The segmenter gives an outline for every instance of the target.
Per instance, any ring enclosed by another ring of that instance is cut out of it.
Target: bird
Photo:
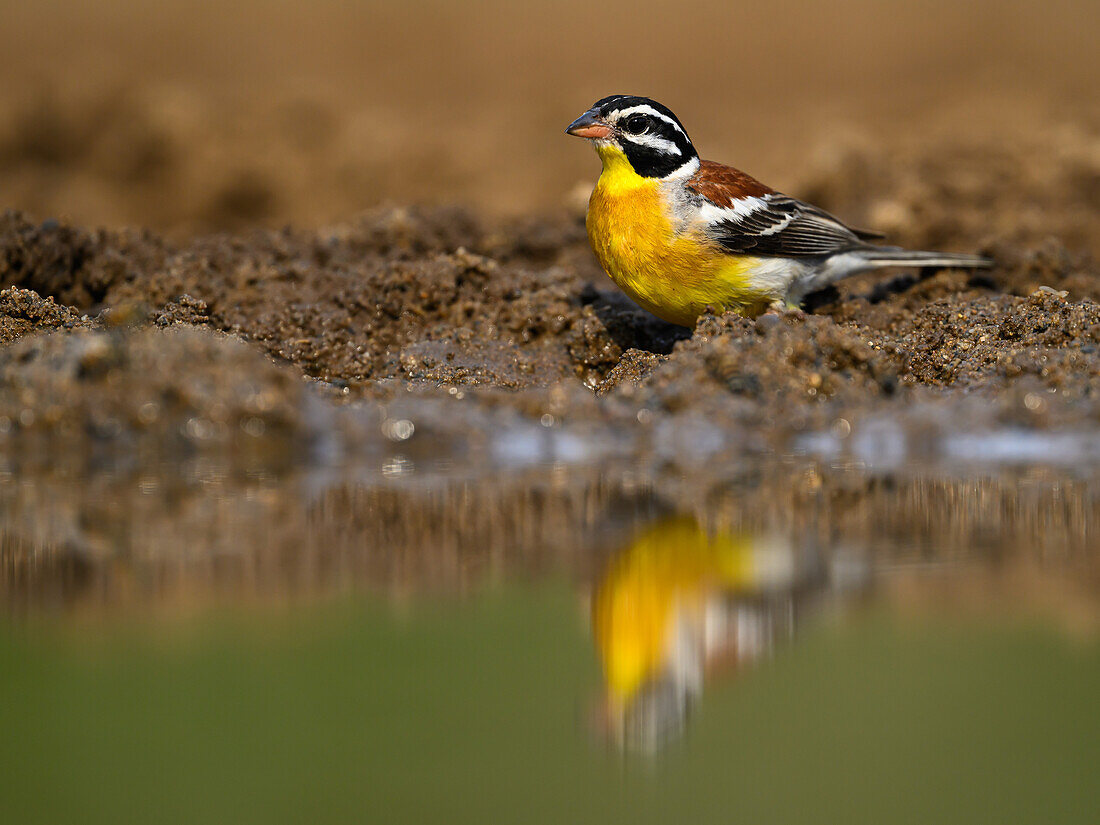
[[[691,327],[706,311],[732,311],[748,317],[797,308],[807,295],[854,274],[885,267],[984,268],[993,265],[989,259],[974,255],[906,250],[899,247],[874,245],[883,235],[850,227],[823,209],[778,192],[736,168],[701,159],[680,120],[669,108],[645,96],[614,95],[601,99],[567,126],[565,133],[592,141],[603,167],[588,204],[585,227],[597,260],[613,281],[640,307],[671,323]]]

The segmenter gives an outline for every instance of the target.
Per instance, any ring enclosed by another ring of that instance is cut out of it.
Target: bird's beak
[[[589,139],[605,139],[611,135],[611,127],[601,120],[596,110],[589,110],[572,122],[566,129],[567,134]]]

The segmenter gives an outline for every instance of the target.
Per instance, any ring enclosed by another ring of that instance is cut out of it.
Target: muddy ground
[[[350,587],[460,592],[486,581],[564,569],[587,582],[639,524],[676,514],[739,530],[790,532],[832,553],[859,546],[883,563],[993,564],[1019,603],[1074,605],[1093,627],[1097,572],[1089,538],[1100,517],[1093,476],[1100,453],[1100,265],[1100,134],[1081,127],[975,148],[950,140],[906,152],[856,147],[808,169],[798,193],[909,246],[983,253],[997,261],[988,272],[924,271],[861,276],[809,300],[806,313],[763,317],[705,316],[693,331],[665,324],[633,306],[599,270],[589,250],[580,208],[502,220],[459,208],[385,207],[325,228],[223,232],[179,240],[148,230],[102,230],[9,211],[0,219],[0,598],[15,610],[64,604],[191,603],[200,594],[233,600],[344,592]],[[962,451],[978,472],[919,474],[908,465],[938,451],[958,433],[974,435]],[[956,604],[980,604],[986,582],[959,587]]]
[[[689,414],[750,443],[779,447],[795,432],[851,424],[877,409],[904,413],[916,404],[950,404],[960,397],[982,399],[971,406],[1012,422],[1040,426],[1100,417],[1100,268],[1092,254],[1100,245],[1100,132],[1081,127],[975,148],[954,141],[929,145],[906,155],[856,148],[808,170],[799,193],[844,216],[883,229],[904,246],[983,253],[997,261],[989,272],[929,271],[864,275],[810,298],[807,314],[749,320],[733,315],[703,317],[694,331],[665,324],[632,305],[599,270],[588,247],[580,208],[515,219],[485,218],[460,208],[387,208],[320,230],[260,230],[171,241],[149,230],[104,231],[10,212],[0,218],[0,429],[9,446],[67,434],[111,443],[129,439],[194,446],[317,440],[330,412],[350,403],[417,399],[445,427],[502,410],[551,424],[595,422],[626,428],[659,427],[663,417]]]

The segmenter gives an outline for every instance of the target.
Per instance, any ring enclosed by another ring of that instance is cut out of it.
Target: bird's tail
[[[993,265],[993,260],[981,256],[957,253],[949,253],[907,250],[894,247],[868,247],[845,254],[855,256],[855,265],[861,265],[861,269],[869,269],[883,267],[910,267],[973,268],[987,268]]]
[[[907,250],[896,247],[867,246],[835,254],[828,258],[820,268],[811,275],[804,287],[804,294],[818,290],[852,275],[870,270],[887,267],[954,268],[987,268],[993,265],[993,261],[984,257],[966,254]]]

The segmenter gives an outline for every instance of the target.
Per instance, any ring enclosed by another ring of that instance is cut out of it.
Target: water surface
[[[703,821],[1092,822],[1100,813],[1091,768],[1100,759],[1098,610],[1097,483],[1089,474],[1025,461],[962,466],[941,461],[876,467],[833,454],[745,461],[699,476],[636,463],[572,461],[535,452],[518,464],[463,464],[383,457],[376,463],[277,469],[197,458],[181,462],[1,472],[0,763],[4,821],[273,821],[468,822]]]

